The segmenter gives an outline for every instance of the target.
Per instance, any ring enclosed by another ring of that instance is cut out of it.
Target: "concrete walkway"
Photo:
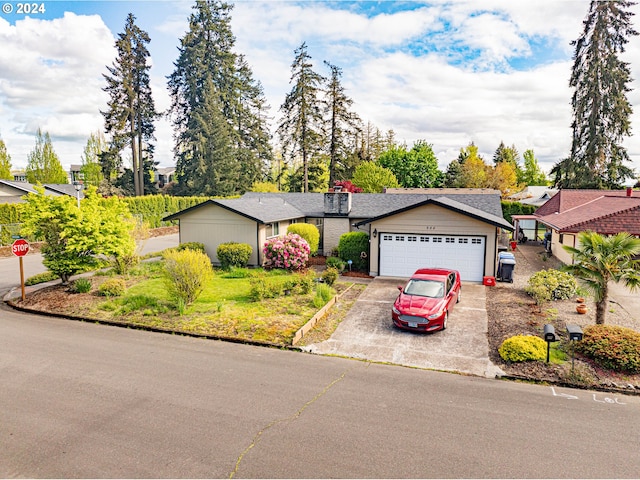
[[[488,353],[486,299],[485,286],[477,284],[463,284],[462,298],[450,315],[447,330],[428,334],[403,331],[393,327],[391,319],[391,307],[398,294],[397,286],[405,283],[406,279],[376,277],[360,296],[330,339],[304,348],[311,353],[342,356],[378,362],[447,371],[452,371],[492,378],[504,373],[489,361]]]

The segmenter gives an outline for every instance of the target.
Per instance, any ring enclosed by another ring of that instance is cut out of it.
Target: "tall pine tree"
[[[349,110],[354,101],[347,96],[340,79],[342,72],[340,68],[325,61],[325,65],[330,69],[330,75],[325,96],[325,113],[328,125],[329,175],[329,186],[333,186],[336,180],[347,180],[351,178],[357,164],[354,160],[356,156],[358,134],[361,132],[361,121],[357,114]]]
[[[232,33],[230,13],[233,7],[225,2],[210,0],[197,0],[189,20],[189,30],[181,40],[174,72],[167,78],[172,101],[171,110],[175,133],[176,166],[178,183],[175,190],[180,195],[228,195],[247,191],[255,181],[260,179],[272,157],[265,111],[267,107],[262,87],[253,77],[250,69],[244,58],[234,52],[235,38]]]
[[[112,135],[110,156],[117,156],[121,150],[127,146],[131,147],[134,195],[144,195],[145,177],[145,169],[152,167],[153,147],[151,141],[155,139],[154,134],[155,129],[154,121],[158,116],[151,93],[149,73],[150,66],[148,62],[150,54],[146,46],[150,41],[149,35],[135,24],[135,16],[130,13],[127,17],[124,33],[120,33],[115,45],[118,55],[112,66],[107,66],[110,75],[103,75],[108,85],[104,89],[110,96],[107,110],[103,113],[107,133]]]
[[[292,90],[286,95],[285,100],[280,108],[283,118],[278,128],[278,133],[281,141],[284,158],[293,163],[299,160],[302,162],[303,177],[302,188],[303,192],[309,192],[309,165],[314,158],[321,151],[323,142],[323,121],[320,96],[324,79],[321,75],[315,72],[311,63],[311,58],[307,51],[306,43],[304,41],[299,48],[295,50],[295,58],[291,66],[292,72],[290,81],[293,85]]]
[[[606,1],[592,0],[588,14],[583,23],[584,31],[577,41],[572,42],[575,48],[570,86],[575,89],[572,99],[573,119],[572,126],[573,136],[570,156],[556,164],[551,172],[555,179],[555,186],[562,188],[594,188],[598,189],[619,188],[626,178],[632,176],[634,172],[624,164],[630,161],[627,151],[622,145],[624,137],[630,136],[630,116],[633,110],[627,98],[631,80],[629,64],[620,59],[619,55],[624,52],[629,37],[639,34],[632,27],[631,18],[633,14],[628,9],[636,3],[625,0]]]

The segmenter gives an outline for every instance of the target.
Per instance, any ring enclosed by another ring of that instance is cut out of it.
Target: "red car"
[[[446,329],[449,313],[460,300],[461,296],[461,283],[459,271],[444,269],[418,269],[404,287],[399,286],[400,293],[392,307],[392,317],[394,325],[402,329],[426,332]]]

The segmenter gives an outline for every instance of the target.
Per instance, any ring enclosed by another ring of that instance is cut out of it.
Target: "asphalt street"
[[[19,261],[18,257],[13,256],[0,259],[0,295],[9,291],[13,288],[20,288],[20,274]],[[139,254],[145,254],[153,252],[158,252],[167,248],[173,247],[179,245],[179,235],[177,234],[149,238],[139,244]],[[42,263],[42,254],[31,252],[23,258],[23,266],[25,279],[47,270]]]
[[[460,478],[637,477],[640,467],[640,398],[490,380],[382,364],[118,328],[19,313],[2,306],[0,318],[0,477],[66,478],[139,477],[356,478]]]

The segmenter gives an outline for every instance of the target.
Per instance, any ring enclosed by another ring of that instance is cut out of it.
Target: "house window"
[[[562,244],[563,244],[564,236],[564,234],[559,234],[559,243]]]
[[[273,237],[279,235],[279,222],[274,222],[276,223],[267,224],[266,228],[266,232],[267,238]]]

